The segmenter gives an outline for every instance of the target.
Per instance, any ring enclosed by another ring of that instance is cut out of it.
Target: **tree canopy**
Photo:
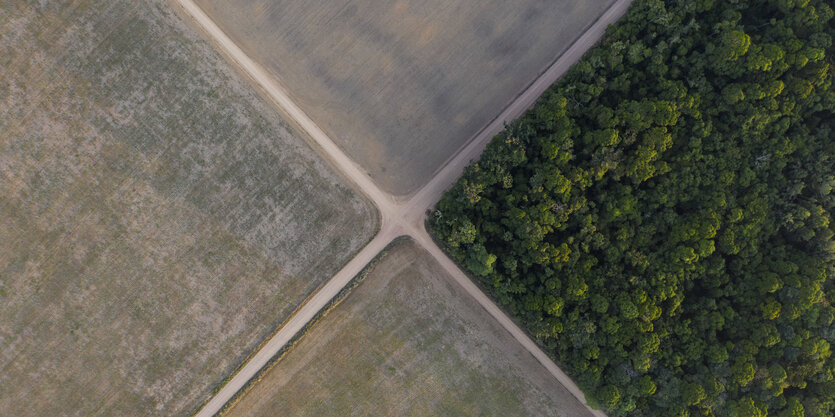
[[[452,256],[479,278],[494,297],[520,319],[535,338],[572,374],[593,402],[615,416],[831,416],[835,411],[835,363],[830,350],[835,338],[835,248],[833,214],[835,207],[835,94],[832,89],[835,25],[833,8],[827,0],[635,0],[628,13],[562,80],[550,88],[532,109],[493,140],[480,158],[442,199],[429,225]]]

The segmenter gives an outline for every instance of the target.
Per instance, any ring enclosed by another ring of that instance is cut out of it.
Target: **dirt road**
[[[408,205],[422,212],[437,203],[441,196],[461,175],[465,167],[473,161],[477,160],[490,140],[504,129],[504,124],[520,117],[527,109],[531,108],[539,96],[556,81],[594,45],[603,35],[606,28],[623,16],[632,0],[620,0],[615,3],[566,50],[560,57],[489,124],[480,131],[445,164],[428,183],[411,197]]]
[[[390,225],[382,228],[375,238],[294,313],[292,317],[281,328],[239,371],[232,379],[228,381],[218,393],[198,412],[197,416],[213,416],[262,368],[310,321],[367,265],[394,239],[402,234],[397,228]]]
[[[425,212],[437,202],[444,191],[455,182],[469,163],[478,158],[490,139],[502,130],[505,122],[516,118],[533,105],[536,99],[590,48],[604,34],[605,28],[624,14],[631,0],[620,0],[614,4],[558,59],[487,126],[476,135],[440,169],[426,185],[409,198],[399,200],[378,188],[362,168],[357,165],[291,100],[283,87],[262,67],[247,55],[191,0],[176,0],[207,33],[219,48],[262,88],[281,110],[297,123],[323,157],[345,176],[379,208],[381,216],[381,230],[375,238],[303,305],[294,314],[291,318],[196,415],[202,417],[213,416],[298,332],[387,245],[398,236],[408,235],[429,251],[451,276],[472,296],[563,385],[582,403],[586,404],[584,395],[565,373],[506,315],[469,278],[430,238],[424,227]],[[606,416],[602,412],[588,408],[591,415]]]
[[[262,88],[281,110],[297,123],[303,133],[307,134],[314,144],[317,151],[339,171],[356,185],[358,189],[377,205],[384,219],[397,211],[393,197],[379,189],[362,168],[357,165],[335,144],[313,120],[291,100],[285,89],[260,65],[248,56],[191,0],[176,0],[210,37],[215,44],[225,54]]]

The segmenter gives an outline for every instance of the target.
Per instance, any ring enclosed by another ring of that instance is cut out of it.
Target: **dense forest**
[[[454,258],[481,279],[482,283],[573,376],[592,402],[614,416],[832,416],[835,412],[835,361],[830,350],[835,338],[835,249],[833,215],[835,208],[835,94],[832,89],[835,25],[833,6],[828,0],[635,0],[626,17],[527,113],[494,139],[480,159],[441,200],[429,224]]]

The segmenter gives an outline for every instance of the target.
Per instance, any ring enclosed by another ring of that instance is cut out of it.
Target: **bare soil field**
[[[231,372],[306,298],[369,240],[377,228],[376,211],[345,184],[242,78],[161,0],[103,0],[49,1],[5,0],[0,3],[0,411],[9,416],[183,415],[194,411]]]
[[[282,358],[227,412],[226,416],[361,416],[457,415],[528,416],[543,415],[576,417],[589,415],[585,408],[448,276],[429,254],[410,241],[404,241],[390,250],[369,273],[366,279],[303,336],[301,340]]]
[[[386,190],[398,195],[407,195],[425,183],[450,156],[497,115],[609,7],[615,0],[480,0],[346,0],[322,1],[262,0],[196,0],[221,27],[246,52],[271,71],[305,112]]]

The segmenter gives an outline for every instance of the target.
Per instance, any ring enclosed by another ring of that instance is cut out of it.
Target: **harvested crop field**
[[[218,55],[161,0],[38,1],[6,0],[0,2],[0,411],[8,416],[183,415],[195,410],[230,373],[308,296],[370,239],[377,227],[375,210],[347,186]]]
[[[386,190],[399,195],[409,194],[430,179],[433,173],[467,141],[495,117],[599,17],[614,0],[480,0],[359,0],[319,1],[266,0],[196,0],[199,5],[252,57],[258,60],[280,80],[301,107]]]
[[[586,409],[437,265],[430,255],[410,241],[404,241],[393,247],[372,269],[365,280],[323,318],[228,411],[227,416],[353,416],[460,415],[525,416],[539,415],[576,417],[589,415]]]

